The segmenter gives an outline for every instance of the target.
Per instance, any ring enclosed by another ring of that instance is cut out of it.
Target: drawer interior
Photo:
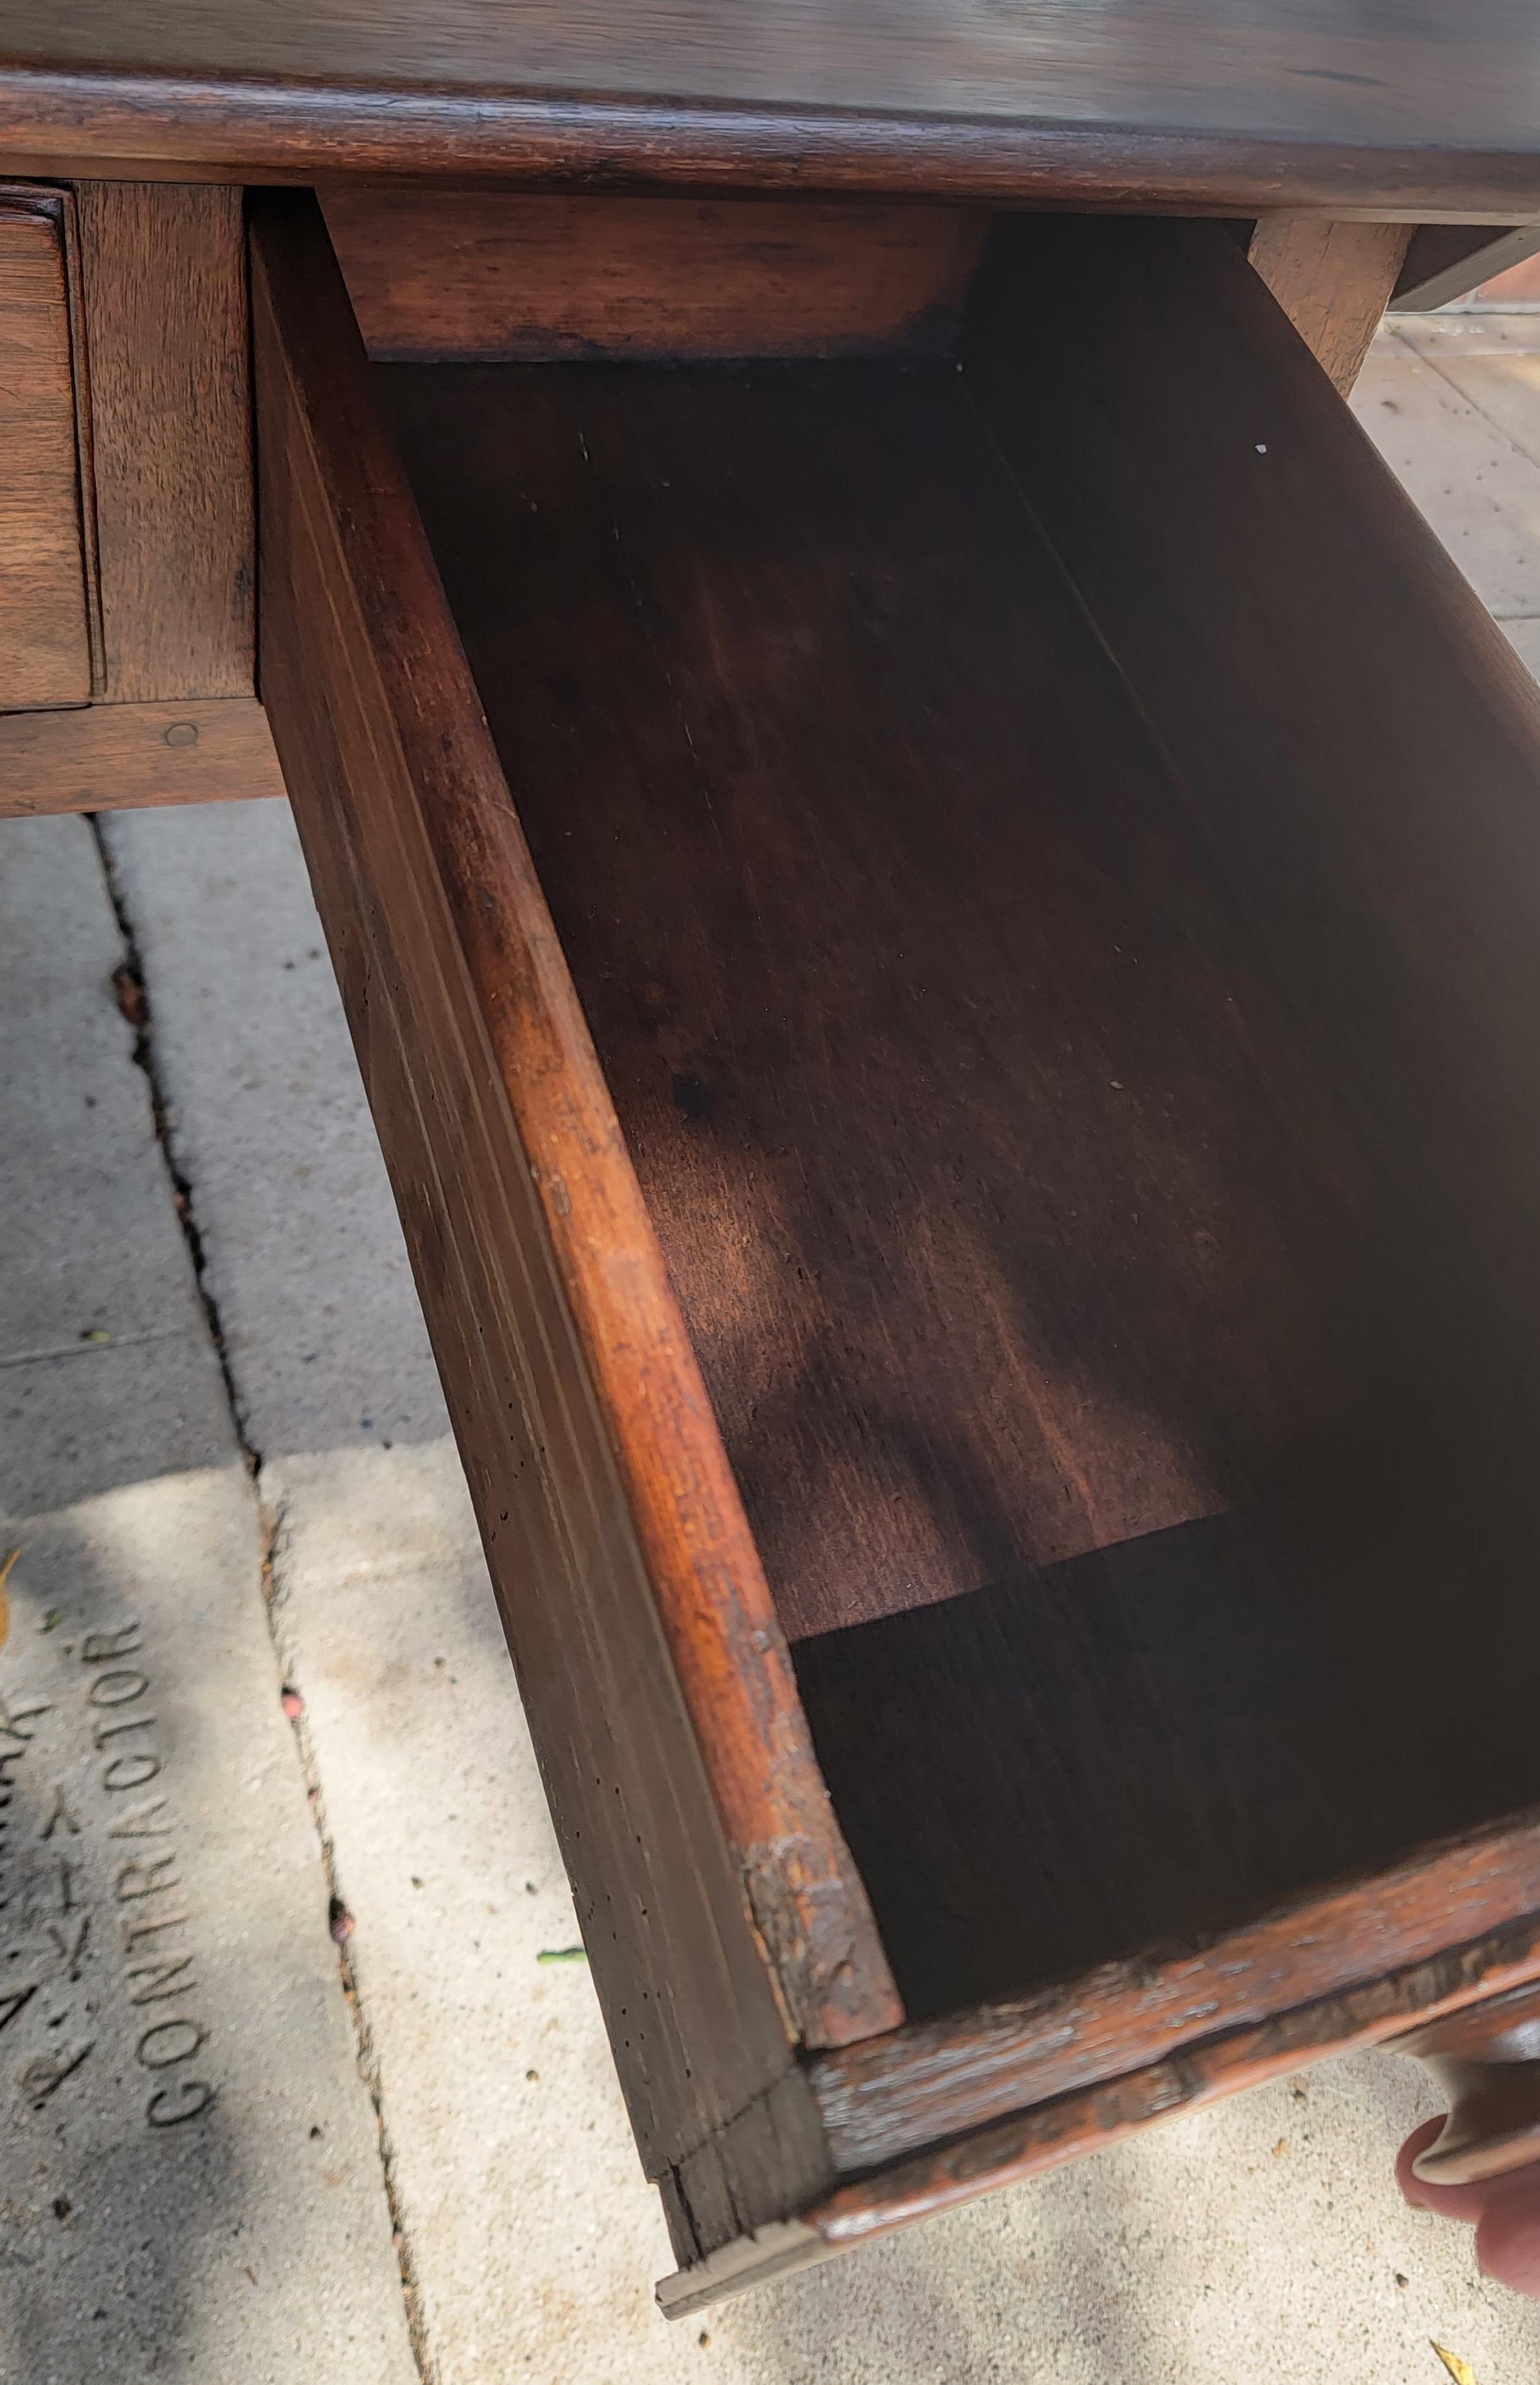
[[[1227,648],[1256,577],[1241,517],[1204,603],[1187,604],[1146,521],[1119,525],[1118,602],[1175,621],[1199,744],[1226,759],[1211,801],[1136,635],[1125,643],[1070,535],[1070,395],[1015,445],[997,403],[996,288],[955,356],[379,364],[378,381],[765,1562],[822,1767],[911,2017],[1004,1996],[1156,1943],[1190,1940],[1540,1798],[1540,1536],[1529,1479],[1535,1411],[1536,1029],[1540,909],[1540,809],[1529,698],[1484,645],[1503,754],[1441,800],[1405,706],[1421,650],[1360,619],[1360,701],[1386,768],[1411,774],[1380,882],[1311,809],[1342,732],[1308,681],[1248,692]],[[1305,436],[1333,397],[1260,288],[1227,315],[1245,261],[1217,226],[1191,231],[1217,341],[1278,343],[1282,391],[1256,455]],[[1341,594],[1304,526],[1298,583],[1258,600],[1254,644],[1283,600],[1317,639],[1342,638]],[[1400,506],[1356,431],[1324,414],[1325,505]],[[1431,649],[1474,609],[1411,528]],[[1031,369],[1118,375],[1118,350],[1061,324]],[[1089,322],[1099,256],[1159,268],[1165,250],[1094,227],[1074,283]],[[1157,428],[1141,456],[1137,390],[1115,390],[1122,464],[1145,481],[1175,468]],[[1263,790],[1295,874],[1222,824]],[[1436,883],[1440,838],[1459,813],[1480,869]],[[1347,1004],[1325,1032],[1322,987]]]

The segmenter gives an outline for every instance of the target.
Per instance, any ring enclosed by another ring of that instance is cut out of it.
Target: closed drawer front
[[[282,793],[267,722],[255,694],[255,534],[244,194],[238,187],[113,180],[58,188],[0,184],[0,818]]]
[[[690,212],[677,288],[659,201],[636,232],[678,361],[622,306],[626,209],[582,220],[571,278],[553,260],[579,203],[519,201],[507,254],[543,259],[528,324],[491,201],[476,202],[473,275],[441,279],[349,210],[344,241],[386,353],[527,360],[369,364],[315,204],[272,196],[254,219],[263,687],[418,1275],[632,2117],[680,2251],[679,2309],[1345,2043],[1370,2042],[1540,1972],[1537,1526],[1521,1455],[1540,1417],[1540,719],[1529,684],[1222,226],[1018,219],[906,228],[883,209],[778,223],[773,277],[747,208]],[[876,306],[851,243],[880,241],[899,301]],[[478,348],[473,297],[496,282],[496,334]],[[712,241],[732,304],[699,301]]]
[[[0,709],[71,706],[89,702],[93,688],[85,546],[82,531],[66,233],[66,203],[63,194],[0,186]]]

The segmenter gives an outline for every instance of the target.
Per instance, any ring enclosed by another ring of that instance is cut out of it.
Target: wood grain
[[[202,186],[87,181],[78,191],[107,701],[138,702],[250,695],[254,690],[255,560],[245,263],[240,192]]]
[[[59,194],[0,186],[0,712],[23,706],[81,705],[93,693],[87,575],[81,497],[63,200]]]
[[[251,697],[169,705],[96,705],[68,711],[0,714],[0,818],[280,796],[285,793],[264,709]]]
[[[244,11],[221,0],[183,0],[172,16],[145,0],[78,0],[68,11],[2,0],[0,15],[0,145],[18,155],[78,154],[99,161],[153,156],[267,171],[506,173],[899,190],[1181,206],[1207,198],[1251,213],[1283,206],[1521,219],[1540,205],[1540,68],[1526,13],[1511,0],[1471,0],[1459,13],[1393,0],[1374,13],[1325,11],[1312,0],[1122,0],[1015,10],[887,0],[856,10],[844,0],[771,0],[752,9],[718,0],[609,0],[577,11],[554,0],[460,0],[451,12],[396,0],[278,0]]]
[[[379,360],[796,356],[875,353],[949,354],[955,345],[963,299],[988,226],[983,212],[876,204],[682,198],[603,198],[338,185],[321,195],[328,224],[369,354]]]
[[[732,2188],[744,2221],[788,2210],[825,2158],[808,2105],[792,2087],[792,2042],[838,2042],[893,2024],[898,2009],[863,1899],[813,1763],[783,1647],[704,1394],[411,501],[376,418],[362,346],[314,203],[269,197],[257,216],[258,402],[262,431],[263,686],[394,1188],[634,2128],[651,2175],[685,2164],[711,2138],[750,2148]],[[782,2099],[774,2130],[729,2127],[767,2097]]]
[[[801,2216],[833,2249],[849,2246],[1047,2171],[1162,2120],[1193,2112],[1226,2096],[1290,2074],[1321,2057],[1384,2043],[1404,2031],[1409,2015],[1451,2012],[1534,1980],[1540,1968],[1540,1918],[1532,1913],[1474,1943],[1440,1952],[1427,1960],[1314,2003],[1277,2011],[1255,2025],[1208,2036],[1086,2090],[1071,2092],[853,2180]]]
[[[1296,2011],[1316,2015],[1314,2044],[1330,2051],[1337,2018],[1350,2036],[1368,2008],[1409,2024],[1431,1966],[1437,1983],[1426,2001],[1506,1986],[1540,1970],[1540,1827],[1530,1820],[1429,1853],[1368,1881],[1343,1887],[1193,1949],[1110,1966],[1029,1998],[906,2027],[881,2040],[820,2057],[810,2074],[838,2168],[850,2174],[893,2163],[926,2147],[1183,2057],[1187,2048],[1266,2029],[1272,2017]],[[1405,1983],[1375,2006],[1377,1988],[1387,1979]]]
[[[1303,1142],[1276,1089],[1310,1098],[1290,1022],[1225,943],[1220,893],[1198,873],[1159,763],[949,366],[833,365],[692,369],[398,367],[380,369],[412,481],[791,1638],[933,1602],[1215,1511],[1319,1424],[1346,1334],[1341,1290],[1360,1262],[1336,1183],[1352,1164],[1328,1110]]]
[[[1404,224],[1332,220],[1315,216],[1280,212],[1263,216],[1256,225],[1247,253],[1253,266],[1342,395],[1349,395],[1400,273],[1410,234]]]

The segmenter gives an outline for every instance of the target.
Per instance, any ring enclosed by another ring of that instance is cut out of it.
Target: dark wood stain
[[[1308,1070],[1265,993],[1213,953],[1215,901],[1142,730],[984,436],[954,369],[840,366],[730,374],[405,368],[385,374],[419,497],[790,1634],[794,1640],[1212,1513],[1320,1424],[1355,1255],[1341,1213],[1363,1172],[1330,1111],[1299,1134],[1288,1098],[1308,1099]]]
[[[384,374],[416,489],[796,1658],[816,1740],[911,2014],[935,2013],[1222,1926],[1540,1795],[1532,1730],[1540,1648],[1527,1588],[1538,1551],[1519,1474],[1492,1464],[1518,1412],[1505,1293],[1395,1088],[1373,1108],[1299,1000],[1350,925],[1324,907],[1296,951],[1257,938],[1229,847],[1217,852],[952,368],[845,365],[732,371],[406,368]],[[1294,358],[1287,433],[1337,402],[1223,230],[1207,230]],[[1451,1667],[1441,1621],[1454,1585],[1471,1583],[1470,1484],[1484,1502],[1470,1661]],[[1356,685],[1384,739],[1400,668]],[[1350,508],[1379,468],[1355,446],[1331,498]],[[1141,305],[1158,320],[1163,253],[1152,246]],[[1291,729],[1300,780],[1314,768],[1307,712]],[[1224,704],[1195,660],[1205,719]],[[1302,557],[1301,609],[1325,606]],[[1095,230],[1078,251],[1095,303]]]
[[[956,192],[1020,200],[1321,207],[1521,219],[1540,202],[1540,59],[1522,0],[1470,0],[1458,15],[1416,0],[1345,13],[1316,0],[1134,0],[1012,9],[884,0],[857,8],[845,0],[627,0],[575,9],[553,0],[459,0],[452,9],[397,0],[278,0],[243,10],[223,0],[185,0],[171,13],[144,0],[77,0],[68,10],[0,0],[0,144],[15,159],[59,159],[98,172],[136,160],[179,160],[192,171],[242,166],[254,181],[273,172],[507,174],[796,187]]]
[[[1465,1550],[1420,1550],[1343,1512],[1292,1529],[1284,1517],[1224,1517],[1154,1534],[959,1598],[799,1643],[797,1679],[838,1813],[877,1909],[908,2013],[917,2020],[1221,1933],[1314,1882],[1379,1874],[1419,1847],[1540,1799],[1540,1768],[1530,1724],[1539,1679],[1530,1604],[1517,1579],[1485,1597],[1481,1646],[1454,1666],[1436,1628]]]
[[[951,355],[964,298],[989,226],[985,211],[843,200],[660,196],[600,197],[483,190],[337,184],[321,194],[328,225],[369,354],[379,361],[728,358],[883,354]]]
[[[1533,30],[1513,0],[1472,0],[1457,23],[1421,0],[1386,0],[1371,28],[1314,0],[1113,0],[1092,14],[1071,5],[1024,14],[970,9],[960,0],[878,0],[858,10],[845,0],[768,0],[750,13],[726,0],[605,0],[578,14],[555,0],[470,0],[423,9],[406,0],[276,0],[257,13],[233,9],[227,0],[185,0],[172,19],[148,0],[81,0],[66,16],[42,16],[34,0],[0,0],[0,53],[19,70],[257,79],[248,105],[257,113],[267,97],[260,81],[299,76],[344,96],[438,90],[718,103],[1030,119],[1096,102],[1108,124],[1171,130],[1270,130],[1278,139],[1437,139],[1480,149],[1531,135],[1538,65]]]

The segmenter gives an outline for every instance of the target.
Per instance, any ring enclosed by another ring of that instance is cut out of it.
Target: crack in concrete
[[[438,2385],[439,2371],[429,2342],[423,2294],[401,2204],[396,2156],[384,2105],[383,2087],[376,2047],[342,1922],[351,1918],[344,1894],[308,1721],[301,1698],[299,1711],[288,1715],[321,1855],[343,1992],[353,2027],[357,2067],[370,2101],[382,2180],[406,2314],[410,2348],[421,2385]],[[284,1513],[282,1504],[269,1506],[261,1496],[262,1470],[257,1477],[258,1505],[269,1524],[263,1568],[263,1587],[269,1629],[282,1682],[286,1690],[298,1677],[282,1615],[288,1594],[283,1579]]]
[[[286,1595],[282,1567],[285,1517],[282,1502],[269,1500],[265,1459],[253,1439],[227,1346],[219,1305],[207,1278],[207,1253],[196,1213],[194,1185],[179,1161],[171,1113],[156,1052],[153,1018],[134,923],[100,815],[86,815],[125,956],[114,978],[119,1007],[135,1034],[131,1056],[146,1079],[156,1135],[227,1399],[232,1428],[251,1488],[262,1547],[261,1583],[269,1636],[282,1691],[296,1678],[282,1617]],[[422,2385],[439,2385],[439,2370],[429,2342],[422,2291],[401,2204],[395,2152],[387,2119],[377,2053],[339,1917],[347,1916],[309,1728],[302,1710],[289,1716],[327,1886],[342,1990],[353,2029],[356,2067],[369,2099],[413,2363]]]
[[[227,1348],[218,1306],[208,1283],[207,1254],[194,1207],[192,1185],[178,1163],[170,1120],[170,1112],[153,1043],[153,1028],[136,931],[100,815],[85,816],[95,843],[106,888],[123,948],[124,959],[113,975],[119,1010],[133,1031],[132,1059],[144,1075],[149,1092],[154,1130],[172,1188],[174,1205],[226,1393],[237,1442],[255,1490],[261,1458],[250,1440]]]

